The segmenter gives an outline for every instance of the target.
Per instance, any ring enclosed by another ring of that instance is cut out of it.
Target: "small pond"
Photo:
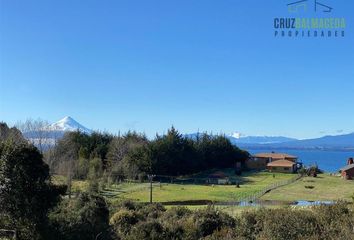
[[[335,203],[336,202],[330,201],[308,201],[300,200],[295,202],[294,206],[309,206],[326,205],[331,205]]]
[[[235,202],[213,202],[209,200],[192,200],[190,201],[184,201],[164,202],[161,204],[166,205],[171,205],[186,206],[190,205],[199,206],[207,205],[228,206],[237,206],[248,207],[269,206],[309,206],[326,205],[330,205],[336,203],[332,201],[307,201],[303,200],[293,201],[286,201],[264,200],[247,201]]]
[[[257,200],[255,201],[245,201],[236,203],[236,205],[241,206],[246,206],[244,207],[251,206],[255,206],[253,207],[262,206],[311,206],[326,205],[330,205],[336,203],[332,201],[312,201],[300,200],[291,202],[287,201],[283,201],[263,200]]]

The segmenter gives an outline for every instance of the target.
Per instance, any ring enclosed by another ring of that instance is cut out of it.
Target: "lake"
[[[342,151],[308,150],[299,150],[279,149],[275,150],[273,149],[269,150],[263,149],[245,149],[252,154],[264,152],[272,152],[272,151],[290,154],[298,157],[300,162],[307,166],[311,165],[316,164],[318,165],[320,169],[326,172],[335,173],[339,171],[339,169],[346,165],[349,157],[354,157],[354,151]]]

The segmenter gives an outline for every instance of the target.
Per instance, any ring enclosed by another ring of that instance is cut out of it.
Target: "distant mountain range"
[[[242,148],[255,149],[317,149],[350,150],[354,150],[354,133],[342,135],[330,136],[326,136],[319,138],[302,140],[280,136],[243,136],[238,133],[234,133],[229,135],[225,135],[232,143]],[[186,134],[185,136],[192,138],[196,138],[199,134],[201,137],[201,133]]]
[[[236,145],[242,144],[251,145],[255,144],[256,145],[273,144],[284,143],[288,142],[297,141],[297,139],[280,136],[244,136],[239,133],[233,133],[229,135],[225,135],[231,142],[232,143]],[[189,138],[195,139],[199,136],[200,137],[202,137],[204,133],[193,133],[191,134],[186,134],[185,136]]]
[[[237,132],[225,136],[234,144],[242,148],[253,149],[257,148],[258,149],[324,149],[347,150],[354,150],[354,133],[334,136],[325,136],[320,138],[300,140],[298,139],[281,136],[245,136]],[[34,143],[38,142],[38,138],[46,138],[45,142],[49,145],[54,144],[58,139],[62,138],[65,132],[76,131],[80,131],[87,134],[91,134],[93,131],[79,123],[71,117],[68,116],[37,131],[29,132],[24,132],[23,135],[28,139]],[[195,139],[198,135],[202,137],[203,133],[193,133],[191,134],[185,134],[186,137]]]
[[[300,140],[288,142],[285,142],[277,144],[270,144],[270,146],[281,148],[293,148],[297,149],[301,148],[310,149],[338,149],[345,150],[347,149],[354,150],[354,133],[350,133],[350,134],[339,135],[333,136],[325,136],[320,138],[310,139]]]
[[[248,136],[236,138],[232,136],[227,136],[233,144],[272,144],[285,143],[295,141],[297,141],[297,139],[280,136]]]

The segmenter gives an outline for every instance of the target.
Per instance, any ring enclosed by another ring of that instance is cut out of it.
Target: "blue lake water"
[[[267,206],[303,206],[301,207],[310,206],[329,205],[331,205],[335,203],[336,202],[330,201],[310,201],[300,200],[292,202],[281,201],[263,200],[256,200],[254,201],[250,201],[252,202],[246,201],[240,202],[236,202],[236,205],[244,207],[248,207]]]
[[[297,150],[281,149],[273,150],[275,149],[270,150],[260,149],[246,149],[252,154],[264,152],[271,152],[273,151],[278,152],[285,153],[297,156],[302,163],[307,166],[311,165],[316,164],[318,165],[320,169],[326,172],[334,173],[338,172],[340,168],[346,165],[349,157],[354,157],[354,151],[328,151],[322,150],[324,151],[318,150]]]

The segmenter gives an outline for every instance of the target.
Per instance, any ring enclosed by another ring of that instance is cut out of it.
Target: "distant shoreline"
[[[354,152],[354,148],[314,148],[316,147],[310,148],[303,148],[285,147],[280,147],[262,146],[249,146],[237,145],[239,148],[249,150],[247,149],[254,150],[275,150],[273,151],[282,150],[287,150],[306,151],[323,151],[344,152]]]

